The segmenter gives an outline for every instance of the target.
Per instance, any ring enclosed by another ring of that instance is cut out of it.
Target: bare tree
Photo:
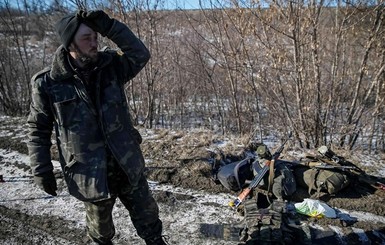
[[[289,127],[293,129],[299,143],[303,147],[310,147],[325,144],[334,137],[331,133],[341,136],[341,146],[344,142],[347,135],[349,148],[353,147],[359,134],[365,126],[362,122],[362,115],[371,110],[369,102],[373,94],[373,89],[378,86],[377,78],[383,73],[381,63],[373,62],[374,54],[380,50],[376,46],[383,34],[383,8],[382,4],[371,7],[362,6],[353,8],[348,6],[341,7],[339,3],[333,14],[324,1],[272,1],[267,3],[271,7],[267,10],[255,5],[249,7],[250,11],[256,16],[261,26],[261,31],[255,31],[255,38],[264,46],[261,50],[268,58],[265,63],[271,64],[270,69],[265,69],[261,74],[264,81],[272,85],[266,90],[273,99],[272,102],[266,98],[263,102],[265,107],[276,114],[284,113]],[[373,25],[367,37],[363,27],[368,25]],[[362,47],[358,47],[353,41],[366,42]],[[360,64],[351,62],[362,56]],[[335,24],[331,26],[330,19],[334,14]],[[341,129],[341,125],[344,131],[337,131],[333,127]],[[290,97],[295,99],[295,103],[289,100]],[[349,102],[348,110],[343,110]],[[331,60],[331,69],[327,66]],[[355,32],[355,39],[350,38]],[[370,83],[369,77],[375,78]],[[351,74],[355,74],[353,80]],[[273,101],[279,104],[274,105]]]
[[[214,0],[206,1],[200,10],[162,10],[163,1],[129,0],[72,0],[68,1],[55,1],[49,6],[41,6],[33,1],[20,1],[20,9],[2,8],[1,17],[2,35],[0,100],[3,112],[14,115],[27,113],[29,101],[29,77],[51,61],[55,38],[44,29],[51,30],[51,26],[41,25],[41,10],[49,9],[61,14],[78,9],[102,9],[127,24],[149,47],[152,57],[145,69],[127,85],[126,92],[134,122],[150,127],[164,127],[186,129],[193,127],[203,127],[217,130],[222,133],[251,134],[257,133],[261,141],[269,134],[280,135],[292,130],[300,147],[310,148],[325,144],[332,144],[351,149],[357,146],[367,145],[369,150],[385,149],[385,100],[384,82],[385,78],[385,40],[384,6],[382,2],[362,1],[347,2],[340,0],[331,3],[327,1],[296,1],[276,0],[264,1]],[[30,54],[33,38],[38,45]],[[102,39],[101,44],[114,45],[106,39]],[[54,20],[56,15],[48,16]]]
[[[0,63],[1,69],[0,98],[2,109],[5,114],[17,116],[26,114],[29,108],[30,88],[29,82],[33,73],[45,63],[36,63],[40,58],[41,52],[34,55],[30,52],[31,49],[30,44],[32,36],[41,37],[41,32],[37,32],[30,23],[39,21],[35,12],[30,12],[30,8],[23,8],[13,9],[7,1],[1,11],[0,21],[2,37],[0,53],[2,58]],[[30,6],[32,10],[37,9]]]

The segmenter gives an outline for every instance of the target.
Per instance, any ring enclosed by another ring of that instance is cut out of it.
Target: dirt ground
[[[244,148],[238,146],[243,144],[242,139],[222,150],[222,155],[206,149],[216,141],[207,134],[198,135],[191,138],[184,136],[164,136],[160,144],[155,141],[150,141],[146,142],[143,148],[146,155],[151,155],[158,159],[154,165],[149,165],[148,175],[150,179],[188,188],[199,189],[214,193],[226,192],[227,191],[222,185],[218,185],[213,182],[211,176],[211,168],[213,163],[218,159],[231,161],[232,160],[237,160],[237,156],[241,156]],[[353,210],[381,216],[385,216],[385,191],[379,191],[364,185],[353,183],[342,191],[332,196],[325,193],[321,193],[320,200],[325,202],[332,207],[343,210]],[[385,224],[368,221],[347,222],[336,219],[319,219],[305,218],[312,226],[333,227],[339,227],[341,233],[344,234],[338,241],[348,244],[384,244],[385,240]],[[315,194],[309,195],[306,189],[297,186],[297,191],[293,198],[293,201],[301,202],[305,198],[317,198]],[[336,234],[329,236],[326,231],[314,244],[336,244],[336,240],[332,237]],[[365,233],[369,241],[364,240],[356,234],[355,229],[362,229],[359,231]],[[380,240],[377,232],[382,233]],[[200,139],[198,143],[193,143],[196,139]]]
[[[150,180],[165,184],[201,191],[214,194],[229,193],[223,186],[212,181],[212,165],[219,160],[231,161],[240,156],[245,148],[247,139],[239,139],[231,140],[205,132],[190,132],[186,134],[182,132],[171,132],[167,130],[161,130],[149,131],[141,130],[144,140],[142,148],[147,164],[146,174]],[[5,236],[8,244],[87,244],[83,229],[73,228],[74,224],[69,221],[59,217],[46,217],[39,215],[29,215],[19,210],[6,207],[0,203],[0,215],[1,221],[0,232],[3,242]],[[353,184],[334,196],[326,195],[321,196],[320,199],[336,209],[364,212],[380,216],[385,216],[385,208],[384,195],[380,194],[373,189],[363,186]],[[380,222],[358,221],[349,224],[338,219],[317,219],[303,218],[314,226],[331,227],[338,227],[344,234],[343,241],[347,244],[384,244],[385,238],[385,224]],[[16,151],[27,155],[27,149],[24,141],[14,137],[17,133],[17,129],[12,129],[13,136],[1,136],[0,148]],[[190,195],[177,194],[168,192],[158,191],[153,194],[159,203],[167,204],[177,200],[181,202],[191,199]],[[203,236],[223,236],[223,231],[219,232],[212,227],[202,225],[201,230]],[[304,198],[313,197],[309,195],[305,189],[298,188],[295,198],[299,201]],[[362,241],[361,237],[357,235],[357,228],[365,233],[370,241]],[[2,123],[3,130],[16,122]],[[205,243],[208,244],[236,244],[238,242],[224,243]],[[282,155],[289,158],[288,150]],[[326,244],[331,241],[326,239],[327,243],[321,242],[313,244]],[[289,150],[295,150],[288,145]],[[229,225],[225,219],[223,223]],[[223,142],[227,142],[224,147]]]

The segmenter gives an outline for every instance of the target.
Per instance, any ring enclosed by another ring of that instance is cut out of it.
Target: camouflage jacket
[[[113,51],[99,52],[100,58],[97,66],[93,71],[92,81],[95,85],[95,98],[92,102],[82,80],[69,63],[68,54],[61,45],[56,52],[51,67],[40,72],[32,77],[32,97],[31,110],[28,118],[29,136],[28,148],[33,175],[39,175],[53,170],[50,151],[53,128],[55,128],[56,138],[60,162],[70,194],[83,201],[95,201],[110,197],[107,181],[107,162],[110,151],[127,175],[131,184],[136,185],[144,169],[144,161],[139,144],[135,137],[138,132],[133,128],[124,91],[124,84],[138,74],[150,58],[150,53],[141,41],[123,24],[115,20],[107,36],[111,40],[118,45],[121,51]]]

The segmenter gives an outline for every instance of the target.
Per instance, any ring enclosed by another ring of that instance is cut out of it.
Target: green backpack
[[[299,185],[308,189],[310,195],[312,191],[321,192],[326,192],[329,194],[334,194],[340,191],[345,188],[349,185],[351,181],[349,175],[340,171],[336,171],[323,169],[302,167],[299,167],[294,170],[296,180]]]

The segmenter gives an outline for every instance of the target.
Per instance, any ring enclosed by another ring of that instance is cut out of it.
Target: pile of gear
[[[325,146],[318,148],[319,156],[308,155],[297,161],[289,161],[278,159],[285,143],[272,155],[265,144],[255,144],[249,151],[245,152],[242,160],[229,163],[222,162],[213,166],[213,180],[233,192],[240,193],[237,199],[229,203],[244,219],[244,227],[239,234],[240,244],[312,244],[311,232],[309,226],[302,222],[300,216],[296,211],[292,199],[298,187],[306,188],[311,196],[317,198],[322,193],[328,195],[336,194],[353,183],[364,183],[370,187],[383,192],[385,185],[376,178],[368,175],[361,169],[349,161],[335,154],[332,150]]]

